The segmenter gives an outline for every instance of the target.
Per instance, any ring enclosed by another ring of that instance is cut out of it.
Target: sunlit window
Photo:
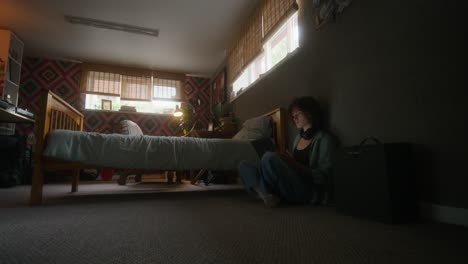
[[[298,18],[297,12],[289,18],[265,43],[263,47],[263,52],[246,67],[238,78],[233,83],[233,92],[232,96],[235,97],[260,77],[260,76],[268,71],[281,61],[285,59],[287,55],[299,47],[299,39]]]
[[[130,76],[96,72],[92,72],[87,75],[88,81],[87,85],[89,93],[86,93],[85,109],[89,109],[115,111],[121,110],[148,113],[173,114],[177,106],[181,107],[180,97],[182,81],[157,78],[136,79]],[[110,95],[111,92],[116,95]],[[103,103],[106,104],[103,108]]]
[[[108,96],[92,94],[86,94],[86,102],[85,109],[95,109],[102,110],[102,100],[108,100],[112,101],[112,107],[108,110],[115,111],[120,110],[122,106],[135,107],[136,112],[149,113],[173,114],[176,107],[177,106],[181,107],[181,103],[177,101],[165,100],[153,100],[149,102],[145,101],[133,101],[121,100],[119,96]]]

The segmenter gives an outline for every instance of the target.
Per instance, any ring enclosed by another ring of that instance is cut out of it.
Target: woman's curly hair
[[[313,124],[315,130],[319,130],[323,128],[323,118],[321,109],[319,104],[315,98],[311,96],[306,96],[300,97],[294,99],[289,106],[288,111],[291,118],[293,109],[297,109],[304,113],[309,122]]]

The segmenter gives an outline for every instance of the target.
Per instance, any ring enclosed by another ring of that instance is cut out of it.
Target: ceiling
[[[177,72],[205,76],[212,76],[226,57],[226,50],[247,14],[253,9],[258,0],[82,0],[1,0],[0,5],[0,27],[12,30],[25,42],[25,55],[113,64]],[[159,37],[155,37],[66,23],[63,18],[64,14],[101,20],[141,27],[159,29]]]

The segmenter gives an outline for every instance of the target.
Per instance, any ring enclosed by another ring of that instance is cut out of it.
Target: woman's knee
[[[261,163],[264,164],[271,164],[273,162],[277,162],[281,160],[281,159],[277,153],[275,152],[267,152],[262,156]]]
[[[253,169],[256,169],[257,165],[253,163],[248,161],[246,161],[244,160],[240,162],[238,166],[239,171],[249,171]]]

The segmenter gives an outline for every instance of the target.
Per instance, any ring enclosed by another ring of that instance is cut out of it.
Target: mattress
[[[67,161],[80,162],[85,164],[103,167],[133,169],[133,168],[144,169],[184,170],[193,169],[228,170],[237,169],[239,162],[243,160],[256,161],[260,158],[249,140],[190,138],[186,137],[146,136],[133,136],[117,134],[104,134],[88,132],[63,130],[54,130],[48,136],[46,145],[43,155],[47,157]]]

